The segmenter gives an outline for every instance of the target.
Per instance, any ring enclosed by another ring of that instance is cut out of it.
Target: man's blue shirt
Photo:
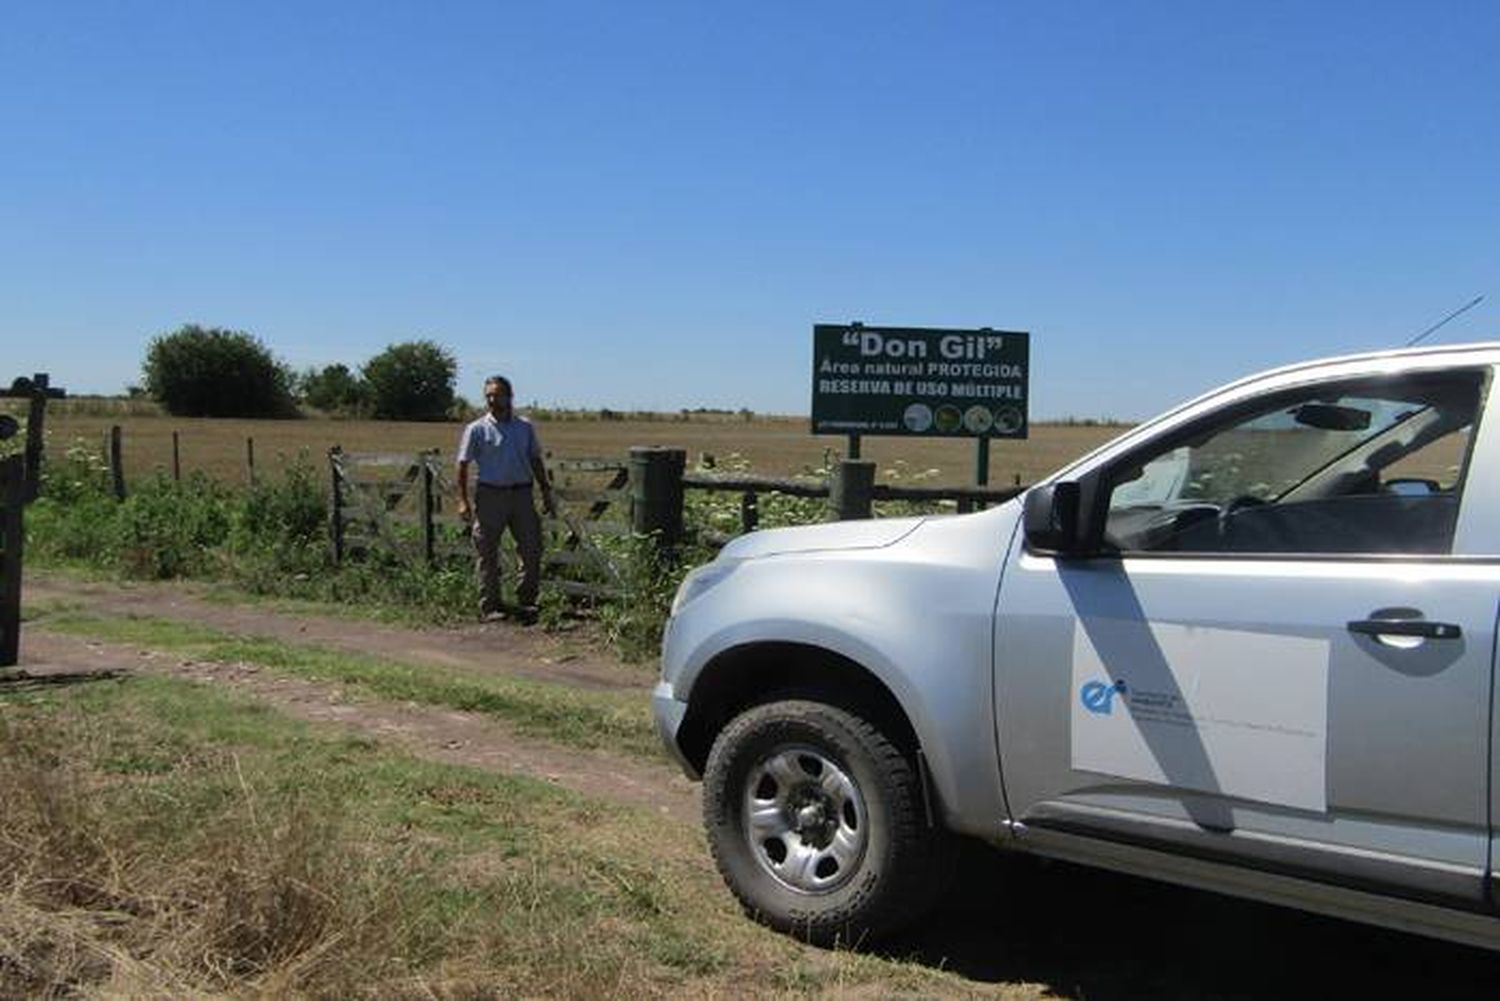
[[[493,415],[487,413],[465,427],[460,440],[457,457],[459,462],[475,463],[478,482],[498,486],[526,483],[532,481],[531,458],[541,456],[540,444],[531,422],[526,418],[514,415],[507,421],[497,421]]]

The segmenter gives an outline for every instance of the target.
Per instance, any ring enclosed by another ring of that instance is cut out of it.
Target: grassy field
[[[6,997],[103,997],[496,999],[510,997],[721,997],[813,995],[1038,997],[1037,987],[977,989],[946,973],[850,952],[817,953],[743,920],[717,886],[698,837],[685,837],[652,814],[592,802],[534,779],[426,762],[359,737],[325,733],[205,686],[162,677],[0,690],[0,794],[6,822],[0,861],[6,891],[0,904],[0,994]]]
[[[121,424],[127,481],[171,468],[172,432],[178,431],[183,472],[201,470],[225,482],[243,482],[246,476],[246,439],[253,437],[258,471],[274,470],[279,458],[305,453],[316,462],[335,444],[352,451],[414,452],[425,448],[453,452],[461,429],[457,424],[316,419],[285,421],[173,418],[132,412],[100,413],[97,407],[70,408],[64,403],[48,415],[50,448],[63,448],[76,439],[99,449],[112,424]],[[847,445],[843,437],[810,435],[806,418],[756,417],[748,422],[736,416],[694,415],[690,421],[669,415],[658,418],[539,420],[539,432],[546,448],[557,456],[573,458],[624,457],[632,445],[660,445],[687,448],[691,464],[707,453],[723,468],[736,456],[758,474],[791,476],[822,465],[828,452],[841,453]],[[1029,483],[1120,433],[1123,427],[1037,425],[1029,440],[992,443],[991,484]],[[906,479],[935,470],[920,481],[932,485],[960,485],[974,482],[975,446],[971,440],[868,438],[863,441],[862,455],[877,462],[884,475]]]

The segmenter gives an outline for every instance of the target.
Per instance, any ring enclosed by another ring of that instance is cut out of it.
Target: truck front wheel
[[[716,738],[704,771],[704,815],[710,846],[721,874],[749,914],[769,926],[820,944],[854,944],[883,935],[918,916],[942,888],[949,848],[947,832],[927,824],[920,779],[912,762],[873,725],[853,713],[815,701],[787,700],[756,706],[733,719]]]

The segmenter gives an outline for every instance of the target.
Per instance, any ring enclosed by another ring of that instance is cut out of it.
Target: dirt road
[[[55,634],[42,627],[23,630],[21,668],[38,678],[73,673],[159,673],[208,682],[255,697],[298,719],[336,725],[401,745],[417,755],[447,763],[498,769],[540,777],[594,798],[656,810],[688,823],[698,822],[696,787],[665,761],[654,763],[604,752],[579,750],[524,736],[489,715],[359,697],[338,686],[289,677],[250,665],[186,660],[171,654]],[[48,577],[26,582],[28,604],[75,606],[92,614],[149,616],[208,626],[231,633],[310,644],[408,662],[544,680],[590,689],[649,691],[649,676],[643,668],[609,661],[583,643],[501,623],[448,630],[418,630],[326,617],[284,614],[255,605],[230,606],[204,600],[193,588],[163,584],[126,587]]]

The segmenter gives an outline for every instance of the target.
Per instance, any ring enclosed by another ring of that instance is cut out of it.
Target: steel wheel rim
[[[805,746],[779,746],[765,755],[748,771],[743,792],[745,842],[761,867],[782,886],[799,893],[827,893],[837,889],[855,875],[869,843],[869,818],[858,786],[844,768],[820,750]]]

